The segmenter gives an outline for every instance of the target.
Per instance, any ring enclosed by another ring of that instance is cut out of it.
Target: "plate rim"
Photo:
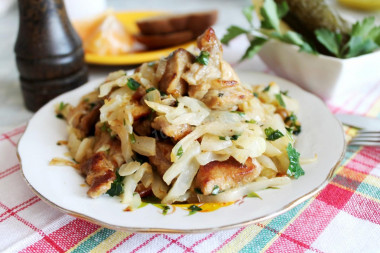
[[[64,213],[110,229],[127,232],[148,233],[193,234],[200,233],[213,232],[247,226],[266,220],[274,218],[288,211],[317,194],[328,185],[334,175],[335,170],[337,169],[344,158],[348,144],[345,141],[339,158],[330,170],[326,177],[321,183],[320,185],[303,195],[282,207],[268,214],[252,219],[231,224],[211,228],[189,229],[161,228],[152,228],[130,227],[114,225],[91,217],[85,214],[70,210],[66,208],[59,206],[45,197],[29,182],[24,173],[21,156],[19,152],[19,145],[28,129],[30,121],[34,118],[37,113],[26,123],[25,131],[21,136],[16,147],[16,154],[20,164],[21,172],[23,179],[31,190],[41,199],[50,206],[54,207]],[[242,72],[261,75],[270,77],[290,83],[304,92],[318,99],[324,107],[328,109],[326,105],[321,98],[303,89],[294,83],[286,79],[265,73],[253,71],[241,70],[236,72]],[[345,140],[344,135],[343,125],[330,110],[328,110],[335,121],[339,124],[343,140]],[[44,105],[41,109],[52,105],[54,98],[53,100]],[[86,83],[95,82],[102,79],[98,78]],[[82,87],[81,86],[69,92],[72,92]]]

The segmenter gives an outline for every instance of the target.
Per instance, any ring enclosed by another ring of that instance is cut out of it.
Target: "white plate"
[[[213,212],[188,215],[188,211],[178,208],[174,213],[164,216],[161,210],[151,204],[132,212],[122,211],[125,207],[120,203],[118,198],[112,198],[106,195],[96,199],[92,199],[86,196],[87,187],[83,187],[84,179],[72,167],[52,166],[47,165],[53,157],[63,157],[67,147],[55,145],[59,139],[64,141],[67,137],[65,121],[55,118],[54,105],[62,101],[73,104],[77,104],[81,96],[91,91],[99,85],[99,81],[93,81],[75,90],[62,95],[50,102],[37,112],[31,120],[18,146],[18,151],[25,179],[35,193],[48,203],[64,212],[113,229],[141,232],[171,232],[190,233],[212,231],[246,225],[274,217],[286,211],[314,195],[325,186],[342,159],[345,149],[344,133],[341,125],[331,113],[321,100],[286,80],[260,73],[243,72],[238,73],[242,81],[252,84],[266,84],[272,81],[278,82],[282,90],[288,90],[290,96],[296,98],[300,104],[299,118],[303,129],[296,143],[297,150],[301,153],[301,157],[308,158],[318,155],[318,161],[312,164],[304,165],[305,175],[278,189],[269,189],[258,192],[262,199],[254,198],[247,198],[240,204],[235,204],[221,208]]]

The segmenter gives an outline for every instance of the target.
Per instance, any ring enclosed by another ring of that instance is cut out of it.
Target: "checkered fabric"
[[[196,234],[145,234],[121,232],[105,228],[65,214],[47,205],[34,195],[23,180],[16,154],[16,144],[26,127],[20,127],[0,135],[0,251],[11,252],[138,252],[257,252],[265,251],[270,252],[380,252],[380,148],[370,147],[348,147],[345,157],[332,180],[319,194],[278,217],[246,227],[212,233]],[[380,117],[380,82],[376,85],[365,87],[359,92],[351,95],[339,97],[327,102],[333,113],[344,112],[376,117]],[[348,136],[355,131],[351,129],[345,129]]]

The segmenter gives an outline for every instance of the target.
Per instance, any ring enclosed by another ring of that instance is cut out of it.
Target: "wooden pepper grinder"
[[[26,107],[30,110],[35,111],[51,99],[62,93],[70,90],[79,86],[87,81],[88,70],[84,62],[84,53],[80,39],[74,30],[67,16],[63,0],[18,0],[19,12],[20,18],[18,35],[15,47],[16,59],[17,65],[20,75],[21,86]]]

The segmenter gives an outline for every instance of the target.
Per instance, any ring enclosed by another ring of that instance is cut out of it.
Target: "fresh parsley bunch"
[[[299,46],[300,50],[312,54],[318,54],[314,46],[309,42],[299,33],[292,31],[288,31],[284,33],[280,30],[280,21],[289,12],[289,7],[285,1],[277,5],[273,0],[265,0],[260,10],[262,18],[259,25],[254,25],[254,6],[245,7],[242,12],[249,24],[249,29],[245,29],[234,25],[230,26],[221,41],[222,43],[227,45],[231,40],[240,35],[245,34],[249,40],[250,44],[243,56],[241,60],[253,57],[269,39],[276,39],[286,43]],[[375,25],[375,20],[372,16],[354,24],[347,40],[342,40],[342,34],[338,32],[334,32],[324,28],[313,31],[317,40],[333,55],[339,58],[349,58],[354,57],[372,52],[380,48],[380,27]]]

